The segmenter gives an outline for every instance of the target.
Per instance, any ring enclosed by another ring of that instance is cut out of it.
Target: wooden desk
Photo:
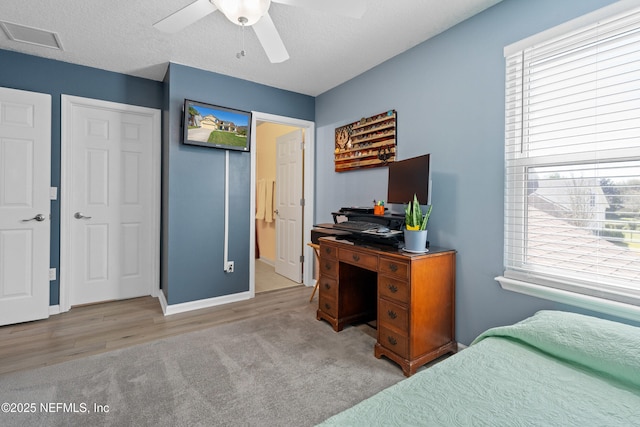
[[[374,348],[374,357],[384,356],[399,364],[406,376],[410,376],[421,366],[447,353],[456,353],[457,343],[454,338],[455,330],[455,250],[432,248],[425,254],[410,254],[397,249],[354,244],[334,237],[319,238],[320,250],[319,306],[316,319],[328,321],[336,332],[341,331],[345,324],[363,322],[377,319],[377,342]]]

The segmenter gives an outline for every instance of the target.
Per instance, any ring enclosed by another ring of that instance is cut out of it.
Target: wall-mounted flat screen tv
[[[234,109],[186,99],[184,105],[183,128],[183,140],[184,144],[239,151],[250,152],[251,113]]]

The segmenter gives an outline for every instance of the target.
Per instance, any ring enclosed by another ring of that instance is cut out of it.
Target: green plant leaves
[[[409,202],[405,208],[405,226],[409,229],[425,230],[431,213],[432,207],[430,204],[425,215],[422,215],[421,208],[416,195],[414,194],[413,202]]]

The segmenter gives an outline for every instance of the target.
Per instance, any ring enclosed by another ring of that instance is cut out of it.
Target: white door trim
[[[313,226],[315,177],[315,122],[258,112],[252,112],[251,153],[251,196],[250,207],[251,211],[250,220],[250,278],[250,298],[255,297],[255,233],[256,167],[256,146],[257,122],[262,121],[303,128],[304,132],[304,184],[303,196],[305,200],[303,219],[303,240],[310,241]],[[314,286],[313,268],[303,268],[303,284],[307,286]],[[313,249],[307,245],[303,243],[304,258],[309,265],[313,265],[314,257]]]
[[[161,130],[161,111],[156,109],[74,96],[62,94],[61,99],[61,157],[60,220],[60,261],[59,284],[60,293],[59,300],[60,313],[70,310],[70,284],[67,273],[71,271],[70,248],[71,237],[70,232],[71,228],[70,224],[72,207],[70,206],[71,196],[68,192],[71,176],[70,166],[71,150],[70,137],[72,133],[71,122],[73,107],[78,105],[94,108],[108,109],[133,113],[149,116],[152,120],[152,193],[153,217],[148,220],[152,221],[153,239],[153,263],[152,267],[153,277],[148,294],[157,298],[159,290],[160,282],[159,278],[160,272],[159,266],[160,248],[160,218],[161,208],[160,204]]]

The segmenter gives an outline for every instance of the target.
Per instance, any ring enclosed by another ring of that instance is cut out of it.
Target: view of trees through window
[[[609,241],[621,247],[625,247],[640,252],[640,162],[621,162],[596,165],[534,167],[529,168],[528,191],[529,205],[555,217],[566,220],[569,225],[588,230],[593,234]]]
[[[640,229],[637,228],[640,223],[640,178],[632,178],[622,182],[617,183],[609,178],[602,178],[600,181],[600,186],[606,196],[609,205],[607,209],[607,221],[604,228],[612,231],[603,234],[606,236],[622,239],[624,244],[633,249],[640,250]]]

